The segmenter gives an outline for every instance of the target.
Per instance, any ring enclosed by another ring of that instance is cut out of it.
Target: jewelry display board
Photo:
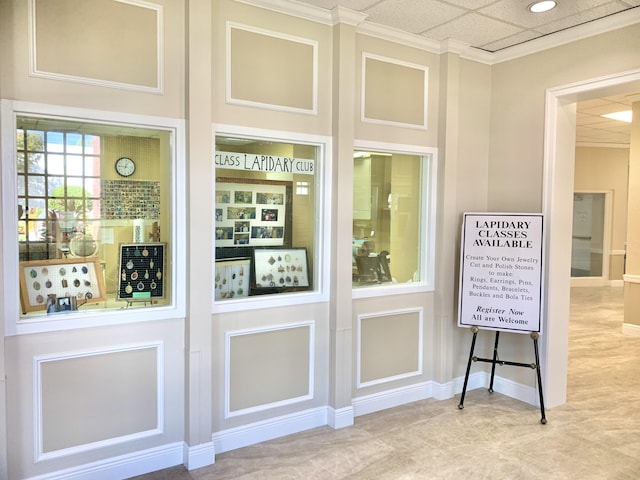
[[[215,280],[214,284],[215,292],[215,300],[230,299],[236,297],[245,297],[249,295],[250,285],[251,262],[250,258],[231,258],[233,259],[216,260],[215,265]]]
[[[308,272],[307,252],[305,248],[289,248],[285,249],[269,248],[263,249],[254,249],[255,286],[256,290],[261,289],[268,289],[290,287],[310,287]]]
[[[27,261],[19,263],[20,289],[21,304],[23,313],[41,310],[46,310],[48,298],[76,297],[78,307],[87,303],[95,303],[107,300],[103,274],[99,257],[89,257],[87,258],[71,258]]]
[[[287,182],[262,181],[258,182],[241,179],[223,179],[219,178],[216,182],[215,221],[215,242],[217,246],[222,247],[243,245],[260,246],[286,246],[287,224],[290,206]]]
[[[149,301],[164,298],[166,281],[165,268],[165,243],[133,243],[131,244],[120,244],[118,300],[125,300],[129,302],[138,301]]]

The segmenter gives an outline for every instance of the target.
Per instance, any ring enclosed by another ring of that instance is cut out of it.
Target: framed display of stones
[[[256,290],[263,289],[269,289],[295,288],[306,289],[310,287],[310,283],[308,271],[307,253],[305,248],[256,248],[254,251],[255,285]]]
[[[59,299],[75,299],[67,303],[79,306],[91,303],[96,303],[107,300],[103,274],[99,257],[88,257],[25,261],[19,263],[20,289],[20,295],[22,311],[24,313],[47,309],[48,304],[52,303],[57,304]]]
[[[133,243],[129,244],[120,244],[119,279],[117,296],[118,300],[125,300],[129,302],[142,301],[148,302],[157,299],[164,298],[167,281],[165,267],[165,243]]]
[[[250,288],[251,260],[248,258],[231,258],[223,260],[216,260],[215,265],[215,276],[214,280],[215,300],[221,300],[248,296]]]

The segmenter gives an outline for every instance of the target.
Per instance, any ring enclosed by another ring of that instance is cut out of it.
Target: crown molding
[[[336,7],[330,10],[291,0],[234,0],[238,2],[332,26],[338,23],[346,23],[357,27],[357,33],[371,36],[384,40],[390,41],[436,54],[454,53],[465,59],[489,65],[493,65],[512,60],[618,29],[640,23],[640,8],[634,8],[557,32],[545,35],[495,52],[491,52],[473,47],[463,42],[452,39],[438,41],[419,35],[367,21],[367,15],[344,7]]]

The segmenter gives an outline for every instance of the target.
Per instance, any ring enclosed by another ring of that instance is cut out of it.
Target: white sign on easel
[[[479,328],[520,333],[541,332],[542,326],[541,304],[542,299],[543,231],[543,214],[479,213],[465,213],[463,217],[461,251],[458,326]]]

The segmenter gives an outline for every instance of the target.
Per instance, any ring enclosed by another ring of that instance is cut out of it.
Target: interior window
[[[315,280],[317,250],[316,206],[318,146],[312,145],[225,136],[217,136],[215,159],[215,258],[214,299],[221,302],[253,296],[300,292],[318,289]]]
[[[164,305],[170,303],[170,252],[167,241],[171,226],[169,214],[170,187],[168,182],[171,156],[169,131],[36,117],[19,116],[17,120],[16,141],[20,294],[22,316],[68,313],[81,309],[99,309]]]
[[[429,197],[423,175],[429,157],[420,155],[356,150],[354,156],[352,267],[352,282],[354,287],[403,284],[425,281],[424,263],[426,247],[424,237],[424,216],[427,212],[426,201]]]

